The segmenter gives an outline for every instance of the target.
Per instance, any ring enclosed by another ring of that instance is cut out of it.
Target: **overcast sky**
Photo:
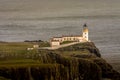
[[[86,16],[103,15],[120,15],[120,0],[0,0],[0,20],[17,19],[28,19],[50,17],[56,17],[73,16]]]

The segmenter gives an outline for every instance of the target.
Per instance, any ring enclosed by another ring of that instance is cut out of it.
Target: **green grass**
[[[31,51],[27,51],[28,46],[29,47],[33,47],[34,43],[35,45],[36,43],[27,42],[11,42],[7,43],[7,42],[5,43],[0,43],[0,54],[5,54],[5,56],[4,58],[0,58],[0,66],[4,64],[5,65],[11,64],[14,65],[20,65],[25,64],[23,65],[36,64],[41,64],[41,62],[37,60],[32,60],[35,58],[34,54],[35,56],[38,52],[38,50],[36,49]],[[54,52],[60,54],[62,54],[64,56],[79,55],[81,54],[82,55],[89,54],[89,51],[86,49],[80,49],[76,50],[78,49],[74,50],[73,48],[75,48],[70,46],[68,47],[63,48],[63,50],[59,50],[59,49],[52,52]],[[38,44],[42,47],[47,46],[49,46],[49,43],[47,42],[41,42],[43,43],[38,43],[36,44]],[[82,43],[80,44],[76,44],[76,46],[78,46],[85,47],[86,45],[86,43]],[[50,52],[46,50],[41,52],[44,54],[44,53],[48,53]],[[6,56],[7,53],[8,56]],[[65,43],[67,43],[66,41]]]
[[[7,66],[5,67],[16,66],[27,66],[34,65],[32,66],[36,65],[40,65],[42,63],[40,61],[29,59],[14,59],[10,60],[0,61],[0,67],[4,67]]]
[[[74,42],[75,41],[65,41],[60,44],[66,44]]]
[[[15,59],[17,60],[13,59],[15,60],[10,60],[0,61],[0,67],[7,67],[5,68],[9,67],[7,68],[12,67],[23,67],[36,66],[45,66],[43,67],[48,66],[49,66],[53,64],[44,64],[37,60],[27,59],[17,59],[19,60]]]
[[[56,51],[56,53],[60,54],[65,57],[69,57],[75,55],[86,55],[90,54],[88,50],[83,50],[85,51]]]
[[[9,54],[7,53],[12,54],[12,53],[15,54],[23,54],[28,52],[27,49],[28,48],[32,48],[33,46],[33,45],[37,44],[41,47],[44,47],[49,46],[49,43],[47,42],[33,43],[35,42],[31,43],[33,42],[1,42],[0,45],[0,53],[5,53]]]
[[[19,64],[24,63],[37,63],[37,61],[32,59],[12,59],[8,60],[0,61],[0,65],[7,64],[18,64],[21,63]],[[39,62],[39,61],[38,60],[38,62]]]
[[[89,54],[89,51],[87,50],[83,50],[85,51],[65,51],[61,54]]]
[[[19,42],[20,43],[16,42],[11,42],[7,43],[0,43],[0,52],[3,53],[11,53],[9,54],[14,53],[19,53],[17,54],[22,53],[26,53],[27,51],[28,46],[29,47],[33,47],[33,44],[31,43]]]
[[[39,47],[50,47],[50,46],[49,42],[42,42],[38,43],[39,45]]]

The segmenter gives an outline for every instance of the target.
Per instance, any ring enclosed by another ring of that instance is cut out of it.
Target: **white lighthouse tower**
[[[88,31],[89,33],[88,27],[85,23],[83,26],[83,38],[87,41],[89,41],[89,36]]]

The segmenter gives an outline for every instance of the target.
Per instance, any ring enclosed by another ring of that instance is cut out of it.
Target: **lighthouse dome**
[[[87,27],[86,29],[83,29],[83,32],[88,32],[88,31]]]

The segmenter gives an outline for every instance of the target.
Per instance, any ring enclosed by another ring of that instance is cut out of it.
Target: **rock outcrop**
[[[40,50],[29,58],[39,62],[38,64],[18,65],[9,64],[9,66],[4,65],[0,66],[0,80],[5,80],[6,77],[6,80],[102,80],[102,78],[108,78],[112,80],[120,80],[120,73],[119,73],[113,69],[111,65],[110,65],[103,59],[102,59],[99,51],[95,46],[93,43],[81,43],[83,44],[78,44],[71,46],[63,48],[56,50]]]

